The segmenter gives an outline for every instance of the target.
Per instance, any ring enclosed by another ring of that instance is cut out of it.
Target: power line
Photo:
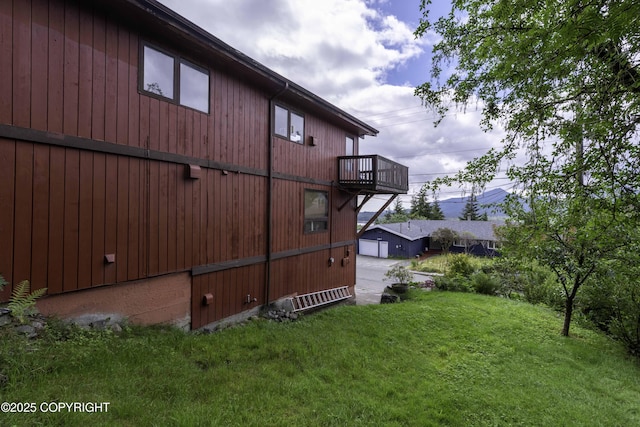
[[[479,148],[468,149],[462,150],[460,150],[445,152],[429,153],[427,154],[431,156],[439,154],[452,154],[475,151],[486,150],[493,148],[494,147],[481,147]],[[394,159],[413,158],[418,157],[417,155],[413,154],[414,155],[400,156],[393,156]],[[426,153],[423,155],[427,155]]]
[[[372,118],[378,116],[383,116],[389,114],[412,109],[416,108],[420,108],[419,112],[423,112],[425,109],[424,107],[420,105],[421,106],[416,106],[401,108],[402,109],[391,110],[384,112],[373,114],[369,116],[365,116],[364,115],[363,120],[377,120]]]

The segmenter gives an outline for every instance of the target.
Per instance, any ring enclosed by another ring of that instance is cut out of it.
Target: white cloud
[[[379,154],[396,160],[410,167],[412,191],[419,187],[419,183],[435,177],[435,173],[454,172],[471,159],[483,153],[480,149],[498,145],[499,135],[484,134],[478,125],[480,115],[475,111],[455,114],[446,118],[438,128],[433,128],[433,114],[424,108],[409,85],[391,85],[386,82],[386,77],[420,55],[428,55],[436,37],[431,36],[416,40],[413,34],[414,28],[392,15],[385,15],[376,7],[385,0],[188,0],[160,0],[164,4],[245,54],[379,129],[381,134],[375,138],[366,138],[360,145],[362,154]],[[416,71],[428,79],[428,69]]]

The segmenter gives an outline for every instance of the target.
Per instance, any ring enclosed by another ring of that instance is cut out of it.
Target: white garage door
[[[363,255],[376,257],[387,258],[388,256],[388,242],[384,241],[373,240],[359,239],[359,254]]]
[[[377,257],[378,255],[378,240],[371,240],[359,239],[359,254],[368,256],[372,256]]]

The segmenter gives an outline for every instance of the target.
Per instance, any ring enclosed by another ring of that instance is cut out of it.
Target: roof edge
[[[243,66],[253,72],[273,81],[283,87],[288,84],[289,92],[304,100],[311,102],[328,113],[346,122],[359,129],[359,136],[376,136],[380,131],[310,91],[270,69],[264,65],[219,39],[207,31],[156,0],[120,0],[125,3],[131,5],[163,22],[202,44],[221,53],[231,61]],[[112,1],[106,4],[116,3]]]

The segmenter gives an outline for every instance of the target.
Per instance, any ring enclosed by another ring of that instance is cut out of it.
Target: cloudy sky
[[[380,154],[410,167],[410,193],[402,199],[405,207],[409,207],[410,196],[416,192],[424,182],[446,173],[453,173],[463,167],[467,161],[484,153],[492,146],[498,146],[501,136],[499,132],[484,134],[478,125],[479,115],[473,105],[465,112],[453,112],[435,129],[433,125],[433,114],[422,106],[419,99],[413,95],[414,87],[427,80],[434,35],[416,40],[413,33],[420,20],[419,0],[159,0],[164,4],[240,51],[378,129],[378,137],[367,137],[360,142],[360,154]],[[431,14],[439,15],[447,13],[450,6],[448,0],[434,0]],[[462,189],[450,189],[439,194],[440,199],[462,196]],[[363,210],[376,210],[386,199],[381,196],[372,200]],[[507,180],[498,180],[487,188],[504,187],[508,189]]]

